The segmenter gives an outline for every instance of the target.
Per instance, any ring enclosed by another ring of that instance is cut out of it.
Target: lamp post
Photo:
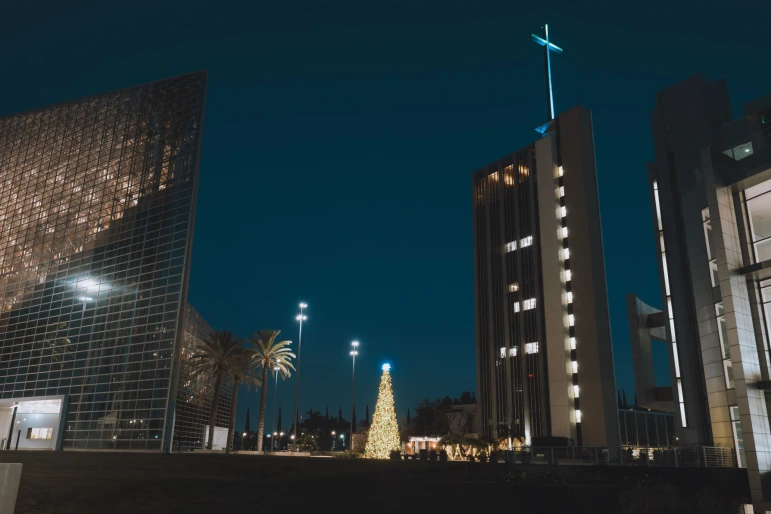
[[[358,354],[359,341],[353,341],[351,344],[351,348],[350,354],[352,357],[352,400],[351,427],[351,443],[355,427],[355,400],[354,391],[355,363],[355,359]]]
[[[274,369],[275,376],[274,397],[273,420],[273,432],[275,433],[277,428],[276,425],[276,421],[277,399],[277,381],[279,368],[277,365]]]
[[[301,360],[300,362],[301,352],[301,341],[303,321],[307,320],[307,316],[304,315],[304,311],[307,307],[307,303],[299,303],[300,313],[296,316],[296,320],[299,321],[298,349],[297,356],[297,366],[296,389],[296,393],[294,415],[294,434],[293,439],[296,439],[297,434],[298,418],[299,396],[300,372]]]
[[[242,452],[244,449],[245,445],[245,441],[247,434],[247,432],[243,432],[242,437]]]

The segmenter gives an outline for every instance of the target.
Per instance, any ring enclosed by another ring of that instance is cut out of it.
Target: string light
[[[378,398],[369,433],[365,451],[365,458],[388,459],[392,450],[399,450],[401,446],[395,410],[390,372],[390,365],[383,365]]]

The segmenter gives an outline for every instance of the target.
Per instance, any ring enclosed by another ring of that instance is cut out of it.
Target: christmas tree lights
[[[392,450],[400,450],[401,446],[395,410],[389,364],[384,364],[382,368],[383,372],[381,378],[378,398],[369,433],[365,451],[365,458],[388,459]]]

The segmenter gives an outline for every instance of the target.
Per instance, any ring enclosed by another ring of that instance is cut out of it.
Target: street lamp
[[[247,432],[243,432],[242,437],[242,452],[244,449],[245,445],[245,441],[247,434]]]
[[[353,341],[351,344],[351,348],[350,354],[352,357],[352,402],[351,425],[351,442],[355,427],[355,406],[354,387],[355,365],[355,359],[358,354],[359,341]]]
[[[296,319],[299,323],[298,347],[297,358],[296,392],[294,419],[294,435],[293,440],[295,438],[297,433],[298,419],[299,393],[300,375],[300,367],[301,363],[300,359],[301,353],[301,341],[303,321],[307,320],[307,316],[304,315],[304,311],[307,307],[306,303],[302,302],[299,304],[300,312],[296,317]]]
[[[276,425],[276,421],[277,399],[277,383],[279,366],[274,367],[275,377],[274,397],[273,420],[273,431],[275,432],[277,428]]]

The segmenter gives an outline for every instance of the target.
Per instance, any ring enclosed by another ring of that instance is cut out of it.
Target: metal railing
[[[732,144],[730,148],[724,149],[723,153],[736,161],[740,161],[766,148],[771,147],[771,126],[756,133],[745,139]]]
[[[637,449],[618,447],[569,447],[523,447],[504,452],[506,461],[510,463],[558,465],[618,466],[683,467],[713,467],[732,468],[737,467],[733,449],[727,448],[700,446],[677,448],[659,448]]]

